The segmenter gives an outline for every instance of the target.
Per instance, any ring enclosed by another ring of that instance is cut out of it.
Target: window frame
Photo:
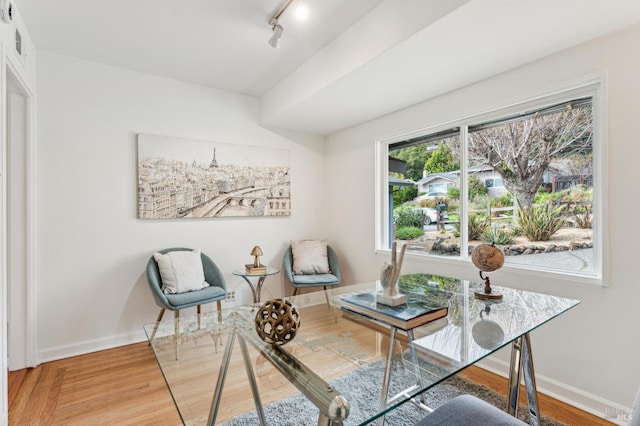
[[[402,141],[428,139],[430,135],[441,134],[457,128],[459,132],[461,152],[460,157],[460,227],[467,230],[468,206],[467,182],[468,176],[468,160],[467,156],[468,142],[468,128],[522,113],[524,111],[539,110],[552,105],[587,96],[592,98],[593,124],[592,160],[593,168],[593,270],[588,273],[581,273],[505,263],[502,270],[518,274],[525,273],[529,275],[547,279],[558,279],[592,285],[607,287],[609,280],[608,241],[604,226],[608,223],[604,206],[608,204],[608,191],[605,190],[607,177],[606,104],[606,81],[603,74],[586,78],[570,86],[489,110],[483,111],[445,122],[376,141],[375,148],[376,173],[375,182],[375,253],[389,253],[389,229],[388,194],[387,187],[389,146]],[[459,267],[461,262],[474,268],[468,252],[468,240],[465,233],[460,242],[460,255],[453,257],[407,252],[407,256],[410,260],[435,262]]]
[[[485,187],[488,188],[497,188],[504,187],[504,185],[503,178],[488,178],[484,180]],[[500,185],[496,184],[496,181],[499,181]],[[487,183],[491,182],[490,183],[490,184]]]

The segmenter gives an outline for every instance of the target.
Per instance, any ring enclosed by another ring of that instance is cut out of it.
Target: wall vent
[[[15,34],[15,46],[17,54],[21,57],[22,55],[23,48],[22,43],[22,38],[21,34],[18,29],[16,29]]]

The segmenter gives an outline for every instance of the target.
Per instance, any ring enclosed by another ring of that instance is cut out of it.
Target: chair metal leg
[[[175,310],[174,313],[174,330],[175,352],[175,359],[178,360],[179,354],[179,310]]]
[[[327,291],[327,287],[325,286],[323,286],[324,292],[325,297],[328,308],[330,311],[331,307],[329,301],[329,299]]]
[[[159,315],[155,323],[153,330],[149,339],[149,343],[147,344],[151,345],[151,342],[154,338],[156,333],[159,326],[159,324],[165,312],[165,308],[161,308]]]
[[[222,314],[221,301],[220,300],[216,301],[216,302],[218,318],[218,322],[221,323],[222,321]]]
[[[201,309],[201,305],[197,305],[197,311],[198,329],[202,328],[201,327],[201,313],[202,315]]]

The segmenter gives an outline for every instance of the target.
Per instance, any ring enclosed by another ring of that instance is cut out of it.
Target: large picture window
[[[481,243],[492,243],[501,247],[505,255],[505,266],[596,277],[601,277],[601,235],[597,232],[601,219],[597,207],[600,201],[598,169],[594,155],[598,148],[594,102],[597,92],[594,87],[572,92],[570,97],[556,96],[504,110],[462,120],[454,126],[400,140],[383,143],[388,164],[393,162],[404,167],[386,170],[388,193],[387,215],[382,216],[379,225],[387,237],[378,240],[380,248],[388,248],[393,241],[407,242],[408,253],[468,260],[472,249]],[[393,183],[402,182],[402,187]]]

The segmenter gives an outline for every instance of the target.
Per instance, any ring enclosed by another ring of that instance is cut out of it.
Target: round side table
[[[239,276],[243,278],[251,288],[253,297],[253,302],[256,303],[260,302],[260,295],[262,288],[264,282],[267,276],[275,275],[280,272],[279,268],[267,266],[267,272],[262,274],[249,273],[242,269],[237,270],[233,271],[233,275]],[[251,278],[257,278],[257,281],[255,285],[251,280]]]

